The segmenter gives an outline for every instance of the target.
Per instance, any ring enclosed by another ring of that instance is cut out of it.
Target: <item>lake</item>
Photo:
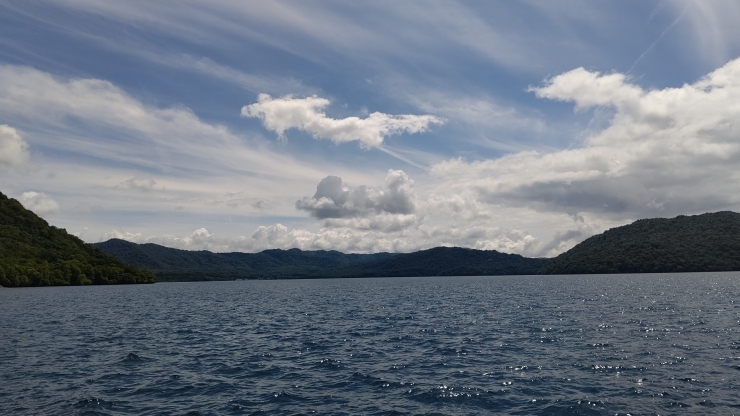
[[[398,278],[164,283],[152,285],[0,289],[0,414],[148,415],[403,414],[473,415],[489,413],[523,415],[593,415],[740,414],[740,273],[689,273],[685,274]]]

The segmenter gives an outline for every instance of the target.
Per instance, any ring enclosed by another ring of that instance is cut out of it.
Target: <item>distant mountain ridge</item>
[[[32,212],[23,207],[19,202],[0,193],[0,285],[9,287],[28,286],[101,284],[140,283],[153,283],[156,279],[154,274],[125,263],[104,253],[62,229],[52,226]]]
[[[559,274],[646,273],[722,271],[740,271],[740,214],[726,211],[692,216],[681,216],[670,219],[659,218],[639,220],[631,224],[614,228],[585,240],[568,251],[552,259],[526,257],[489,250],[479,250],[451,247],[440,247],[409,253],[346,254],[335,251],[269,250],[258,253],[216,253],[173,249],[153,244],[138,244],[114,239],[94,245],[125,262],[154,271],[161,281],[338,277],[364,277]]]
[[[455,247],[438,247],[411,253],[346,254],[337,251],[267,250],[257,253],[214,253],[206,251],[186,251],[153,244],[138,244],[116,239],[91,245],[53,226],[22,206],[19,202],[0,193],[0,286],[25,286],[132,283],[150,283],[155,281],[155,275],[162,281],[306,278],[432,276],[558,274],[645,273],[723,271],[740,271],[740,214],[728,211],[672,218],[645,219],[590,237],[566,252],[552,259],[524,257],[520,255]]]
[[[100,249],[130,264],[149,269],[156,273],[160,281],[215,280],[336,277],[383,277],[406,276],[534,274],[545,264],[546,259],[529,259],[519,255],[461,248],[440,247],[407,254],[378,253],[374,254],[346,254],[336,251],[303,251],[298,249],[280,250],[276,249],[253,253],[214,253],[206,251],[189,251],[169,248],[154,244],[137,244],[118,239],[113,239],[94,245]]]

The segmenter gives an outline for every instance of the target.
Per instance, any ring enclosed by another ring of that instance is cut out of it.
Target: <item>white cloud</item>
[[[573,213],[590,212],[623,219],[684,214],[740,208],[740,198],[736,192],[740,183],[740,105],[740,59],[730,62],[694,83],[675,88],[647,90],[633,84],[622,74],[602,74],[579,68],[552,78],[541,87],[530,88],[538,97],[574,102],[578,111],[594,107],[612,107],[615,114],[605,129],[586,139],[583,147],[547,153],[528,151],[511,154],[499,159],[471,162],[453,158],[434,166],[431,171],[447,188],[476,193],[479,201],[496,206],[535,208],[540,211]]]
[[[268,175],[276,177],[319,176],[318,171],[300,160],[272,151],[267,143],[256,138],[240,135],[221,125],[204,122],[189,109],[180,107],[158,108],[141,102],[108,81],[96,79],[62,79],[32,68],[0,64],[0,113],[23,124],[30,143],[48,149],[97,159],[113,164],[124,164],[141,168],[183,173],[197,166],[200,173],[233,175],[234,173]]]
[[[325,225],[329,227],[347,227],[359,229],[394,231],[409,227],[415,223],[416,195],[413,188],[414,183],[405,172],[398,170],[389,170],[385,180],[384,189],[377,190],[363,185],[351,191],[344,185],[341,178],[334,176],[328,176],[320,182],[313,197],[305,197],[295,203],[297,209],[309,212],[314,217],[320,219],[326,219]]]
[[[615,56],[581,38],[584,28],[600,36],[617,33],[598,27],[612,18],[629,28],[645,15],[623,18],[629,8],[592,6],[586,1],[569,1],[573,8],[534,2],[488,14],[482,7],[440,2],[431,7],[410,4],[339,8],[278,3],[257,6],[188,2],[188,7],[170,8],[150,2],[116,3],[87,0],[62,3],[143,30],[151,40],[162,34],[199,45],[197,55],[161,54],[161,65],[193,71],[277,96],[290,92],[304,96],[319,92],[282,77],[278,67],[244,65],[245,60],[201,58],[213,46],[246,44],[277,48],[307,58],[307,71],[342,68],[332,64],[344,60],[347,68],[362,68],[356,79],[372,77],[374,95],[385,86],[419,108],[413,112],[440,116],[472,126],[465,132],[479,130],[492,147],[512,153],[501,159],[469,162],[462,159],[440,160],[422,153],[433,148],[464,155],[473,139],[449,133],[424,149],[388,148],[387,135],[431,127],[433,122],[415,124],[388,114],[334,119],[327,116],[329,102],[321,98],[271,98],[243,108],[282,136],[292,127],[338,143],[355,140],[363,146],[383,148],[420,165],[435,164],[431,177],[415,176],[413,209],[392,209],[380,202],[384,186],[344,189],[345,184],[367,184],[367,166],[345,170],[305,160],[311,155],[288,157],[265,142],[202,119],[186,108],[153,106],[100,79],[64,79],[25,67],[0,67],[0,112],[4,121],[18,128],[44,164],[60,174],[55,181],[63,206],[100,207],[100,212],[149,213],[153,224],[178,208],[192,214],[183,223],[204,225],[213,232],[194,237],[178,228],[180,240],[240,248],[238,237],[230,241],[214,223],[234,222],[272,224],[277,216],[292,229],[278,224],[264,227],[264,237],[244,237],[280,247],[329,247],[366,250],[421,248],[429,244],[453,244],[526,253],[554,253],[610,221],[737,208],[737,88],[720,80],[734,77],[727,68],[709,76],[709,88],[696,84],[650,91],[622,74],[575,70],[551,79],[532,91],[540,98],[572,102],[578,111],[607,108],[608,123],[566,151],[520,151],[532,142],[522,138],[548,129],[523,107],[509,108],[503,97],[519,95],[520,85],[486,94],[478,77],[463,80],[478,69],[453,74],[456,64],[494,63],[489,79],[505,76],[496,64],[524,73],[559,73],[565,61],[589,67],[624,65],[615,59],[591,58],[595,54]],[[737,5],[721,6],[698,3],[687,16],[702,27],[692,52],[703,49],[716,60],[726,56],[737,42]],[[329,172],[343,178],[338,194],[303,199],[300,207],[322,221],[308,226],[306,217],[295,219],[294,202]],[[507,30],[520,23],[528,13],[542,23],[533,31]],[[534,214],[555,220],[553,227],[521,225]],[[125,48],[146,50],[150,61],[158,51],[145,41],[134,40]],[[421,88],[410,93],[407,79],[415,77],[423,88],[439,88],[436,96]],[[85,27],[66,25],[62,30],[114,37]],[[583,213],[590,222],[583,227],[565,214]],[[160,227],[158,233],[173,233],[174,221]],[[53,189],[24,182],[22,189]],[[225,193],[246,190],[236,198],[224,198]],[[688,72],[697,59],[686,53]],[[235,216],[263,211],[248,220]],[[142,189],[162,189],[168,192],[135,192]],[[220,217],[206,224],[197,222],[207,217]],[[475,148],[475,159],[487,157]],[[168,103],[173,97],[154,97]],[[625,54],[632,50],[625,38]],[[275,87],[285,79],[285,90]],[[252,249],[263,243],[244,244]]]
[[[349,189],[339,177],[326,177],[320,183],[313,197],[306,197],[296,202],[296,208],[309,212],[312,217],[322,220],[322,229],[306,229],[305,225],[290,227],[279,223],[257,226],[251,234],[233,236],[232,230],[222,229],[224,235],[201,228],[185,236],[151,235],[141,231],[126,231],[114,230],[104,234],[101,239],[117,237],[140,243],[153,243],[184,249],[197,250],[254,252],[272,248],[314,250],[335,250],[364,253],[385,251],[396,252],[408,252],[439,246],[458,246],[535,255],[559,251],[563,246],[555,243],[547,245],[525,230],[512,227],[493,226],[496,220],[511,215],[508,211],[472,214],[472,210],[489,208],[488,204],[473,200],[476,195],[462,194],[440,188],[426,189],[426,198],[418,199],[414,188],[415,184],[404,171],[388,170],[382,187],[376,188],[364,186]],[[451,202],[442,196],[455,194],[458,204]],[[227,195],[230,199],[241,194],[236,193]]]
[[[394,214],[382,213],[363,218],[329,218],[324,223],[325,227],[340,228],[349,228],[357,230],[374,230],[386,232],[390,232],[399,231],[415,225],[418,221],[417,215],[411,214]]]
[[[40,216],[55,213],[59,211],[59,206],[56,201],[46,194],[32,191],[24,192],[18,199],[25,208],[32,211]]]
[[[234,251],[253,252],[276,248],[288,249],[293,248],[300,248],[305,250],[332,249],[347,251],[383,251],[376,248],[385,246],[378,238],[363,239],[362,235],[354,234],[352,230],[323,230],[317,233],[299,229],[290,230],[282,224],[276,224],[269,226],[260,226],[249,236],[221,237],[214,235],[204,228],[200,228],[189,235],[183,237],[169,236],[143,236],[142,234],[116,230],[103,234],[101,241],[111,238],[119,238],[138,243],[154,243],[176,248],[191,250],[208,250],[216,252],[230,252]]]
[[[603,75],[598,72],[590,72],[581,67],[555,77],[547,81],[546,86],[542,87],[530,87],[529,91],[534,92],[538,97],[564,101],[574,101],[576,105],[576,111],[583,110],[595,106],[603,106],[612,105],[622,112],[629,111],[640,111],[633,107],[639,104],[644,92],[640,87],[627,83],[627,78],[624,74],[615,73]]]
[[[315,218],[322,220],[322,229],[305,229],[306,225],[290,227],[280,224],[258,226],[251,234],[233,236],[234,228],[221,228],[223,234],[210,232],[203,228],[184,236],[154,235],[145,227],[138,227],[137,231],[112,231],[104,234],[103,239],[117,237],[140,243],[148,242],[184,249],[197,250],[254,252],[272,248],[314,250],[336,250],[361,253],[385,251],[408,252],[439,246],[457,246],[516,253],[532,256],[556,255],[570,247],[579,239],[602,230],[598,225],[584,220],[583,216],[545,215],[520,207],[513,208],[495,207],[479,198],[479,194],[466,187],[457,188],[446,183],[428,185],[419,199],[414,188],[414,182],[402,171],[389,170],[381,189],[362,186],[352,189],[346,186],[339,177],[327,177],[322,180],[315,195],[298,201],[296,207],[308,212]],[[535,236],[521,226],[532,222],[532,217],[560,231],[550,237],[546,235]],[[233,198],[238,194],[230,194],[226,197]]]
[[[5,124],[0,124],[0,168],[5,168],[19,165],[27,162],[29,158],[28,149],[28,145],[20,136],[15,129]]]
[[[480,225],[466,226],[453,226],[440,226],[422,227],[422,232],[429,238],[446,242],[440,245],[453,245],[473,248],[483,250],[495,250],[505,252],[512,252],[528,254],[532,254],[540,243],[539,240],[523,230],[512,229],[504,230],[498,227],[493,227]]]
[[[359,229],[343,227],[323,228],[315,232],[298,228],[291,229],[281,224],[259,226],[250,236],[239,236],[221,237],[211,233],[206,228],[201,228],[189,235],[183,237],[169,236],[145,236],[141,233],[136,233],[114,230],[101,235],[101,241],[113,238],[119,238],[138,243],[153,243],[171,247],[189,250],[208,250],[216,252],[257,252],[267,249],[283,249],[298,248],[304,250],[338,250],[344,252],[366,253],[381,252],[410,252],[440,246],[459,246],[490,250],[494,249],[506,252],[520,252],[529,253],[539,244],[538,240],[527,233],[517,230],[504,230],[494,227],[450,228],[423,227],[413,231],[399,231]]]
[[[135,211],[168,212],[178,206],[190,213],[234,213],[235,203],[248,214],[270,209],[273,214],[285,216],[296,215],[292,203],[329,170],[356,181],[366,176],[366,172],[359,173],[328,160],[297,157],[273,149],[273,144],[255,135],[241,134],[221,125],[205,122],[187,108],[179,107],[162,108],[142,102],[110,82],[98,79],[65,79],[29,67],[0,65],[0,114],[22,133],[24,141],[38,151],[36,164],[55,172],[54,187],[70,201],[59,201],[73,207],[79,204],[102,205],[105,210],[123,212]],[[5,187],[17,187],[20,180],[26,189],[43,189],[49,186],[49,179],[38,175],[25,177],[3,176]],[[15,144],[12,149],[24,148],[13,129],[2,127],[2,142]],[[246,191],[240,197],[243,201],[230,201],[215,207],[208,204],[233,191]],[[0,160],[11,154],[2,152]],[[163,191],[143,193],[147,189]],[[253,205],[262,199],[265,203]]]
[[[267,129],[276,132],[282,139],[286,130],[294,128],[309,132],[315,139],[329,139],[336,143],[359,141],[361,146],[368,148],[382,146],[385,136],[404,133],[417,133],[426,131],[430,124],[442,124],[443,120],[437,117],[429,115],[392,115],[376,112],[369,114],[367,118],[351,117],[340,119],[334,119],[326,116],[323,110],[330,104],[329,100],[315,96],[303,98],[295,98],[288,96],[277,98],[273,98],[267,94],[259,94],[257,103],[244,106],[241,111],[242,116],[260,118]]]
[[[529,246],[537,244],[537,240],[527,233],[517,230],[505,230],[495,227],[436,227],[423,225],[417,228],[402,230],[381,230],[359,229],[343,227],[337,228],[324,228],[316,232],[298,229],[291,230],[280,224],[271,226],[259,227],[251,237],[240,241],[251,242],[250,251],[271,247],[282,248],[299,248],[305,250],[327,250],[331,249],[347,252],[410,252],[438,246],[459,246],[483,249],[495,249],[508,252],[525,252]]]

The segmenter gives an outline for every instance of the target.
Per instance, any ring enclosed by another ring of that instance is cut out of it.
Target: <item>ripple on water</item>
[[[221,282],[135,286],[14,289],[0,292],[0,350],[6,351],[0,361],[0,414],[246,414],[431,414],[458,415],[483,414],[588,415],[665,414],[738,415],[740,400],[735,387],[740,384],[740,301],[740,273],[668,275],[424,278]]]

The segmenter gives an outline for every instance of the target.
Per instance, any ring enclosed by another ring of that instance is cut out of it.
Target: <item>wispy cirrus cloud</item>
[[[266,174],[278,177],[300,170],[321,177],[319,171],[292,157],[271,151],[267,143],[256,137],[245,137],[222,125],[205,122],[190,110],[183,107],[161,108],[143,103],[112,83],[101,79],[56,77],[46,72],[23,66],[0,65],[0,112],[28,131],[30,144],[45,149],[52,149],[112,162],[119,166],[123,164],[147,170],[178,172],[185,176],[194,165],[213,174],[235,172]],[[13,143],[17,151],[23,147],[16,132],[3,128],[4,142]],[[54,135],[54,140],[47,139],[47,135]],[[284,166],[290,166],[290,171],[286,171]]]
[[[23,139],[13,127],[3,126],[0,130],[1,158],[5,166],[28,160],[27,146],[35,150],[31,174],[23,177],[24,188],[57,195],[62,207],[73,207],[82,204],[101,206],[96,212],[117,211],[171,212],[175,209],[193,213],[223,212],[229,215],[264,215],[264,210],[284,216],[298,216],[293,207],[295,199],[325,175],[326,168],[355,180],[362,176],[330,161],[316,163],[309,158],[300,158],[272,149],[270,143],[259,136],[239,133],[225,126],[205,121],[185,107],[160,107],[142,102],[111,82],[99,79],[58,77],[46,72],[24,66],[0,65],[0,114],[25,133]],[[6,192],[19,189],[19,176],[4,175],[0,180]],[[232,192],[244,192],[237,213],[224,195]],[[74,214],[62,212],[61,216]]]
[[[733,2],[708,2],[697,0],[682,0],[668,3],[667,6],[673,8],[676,14],[683,14],[683,20],[687,21],[690,28],[691,36],[687,38],[684,47],[690,47],[694,54],[703,58],[709,65],[718,66],[737,56],[738,50],[740,50],[740,28],[737,23],[740,19],[740,4]]]

